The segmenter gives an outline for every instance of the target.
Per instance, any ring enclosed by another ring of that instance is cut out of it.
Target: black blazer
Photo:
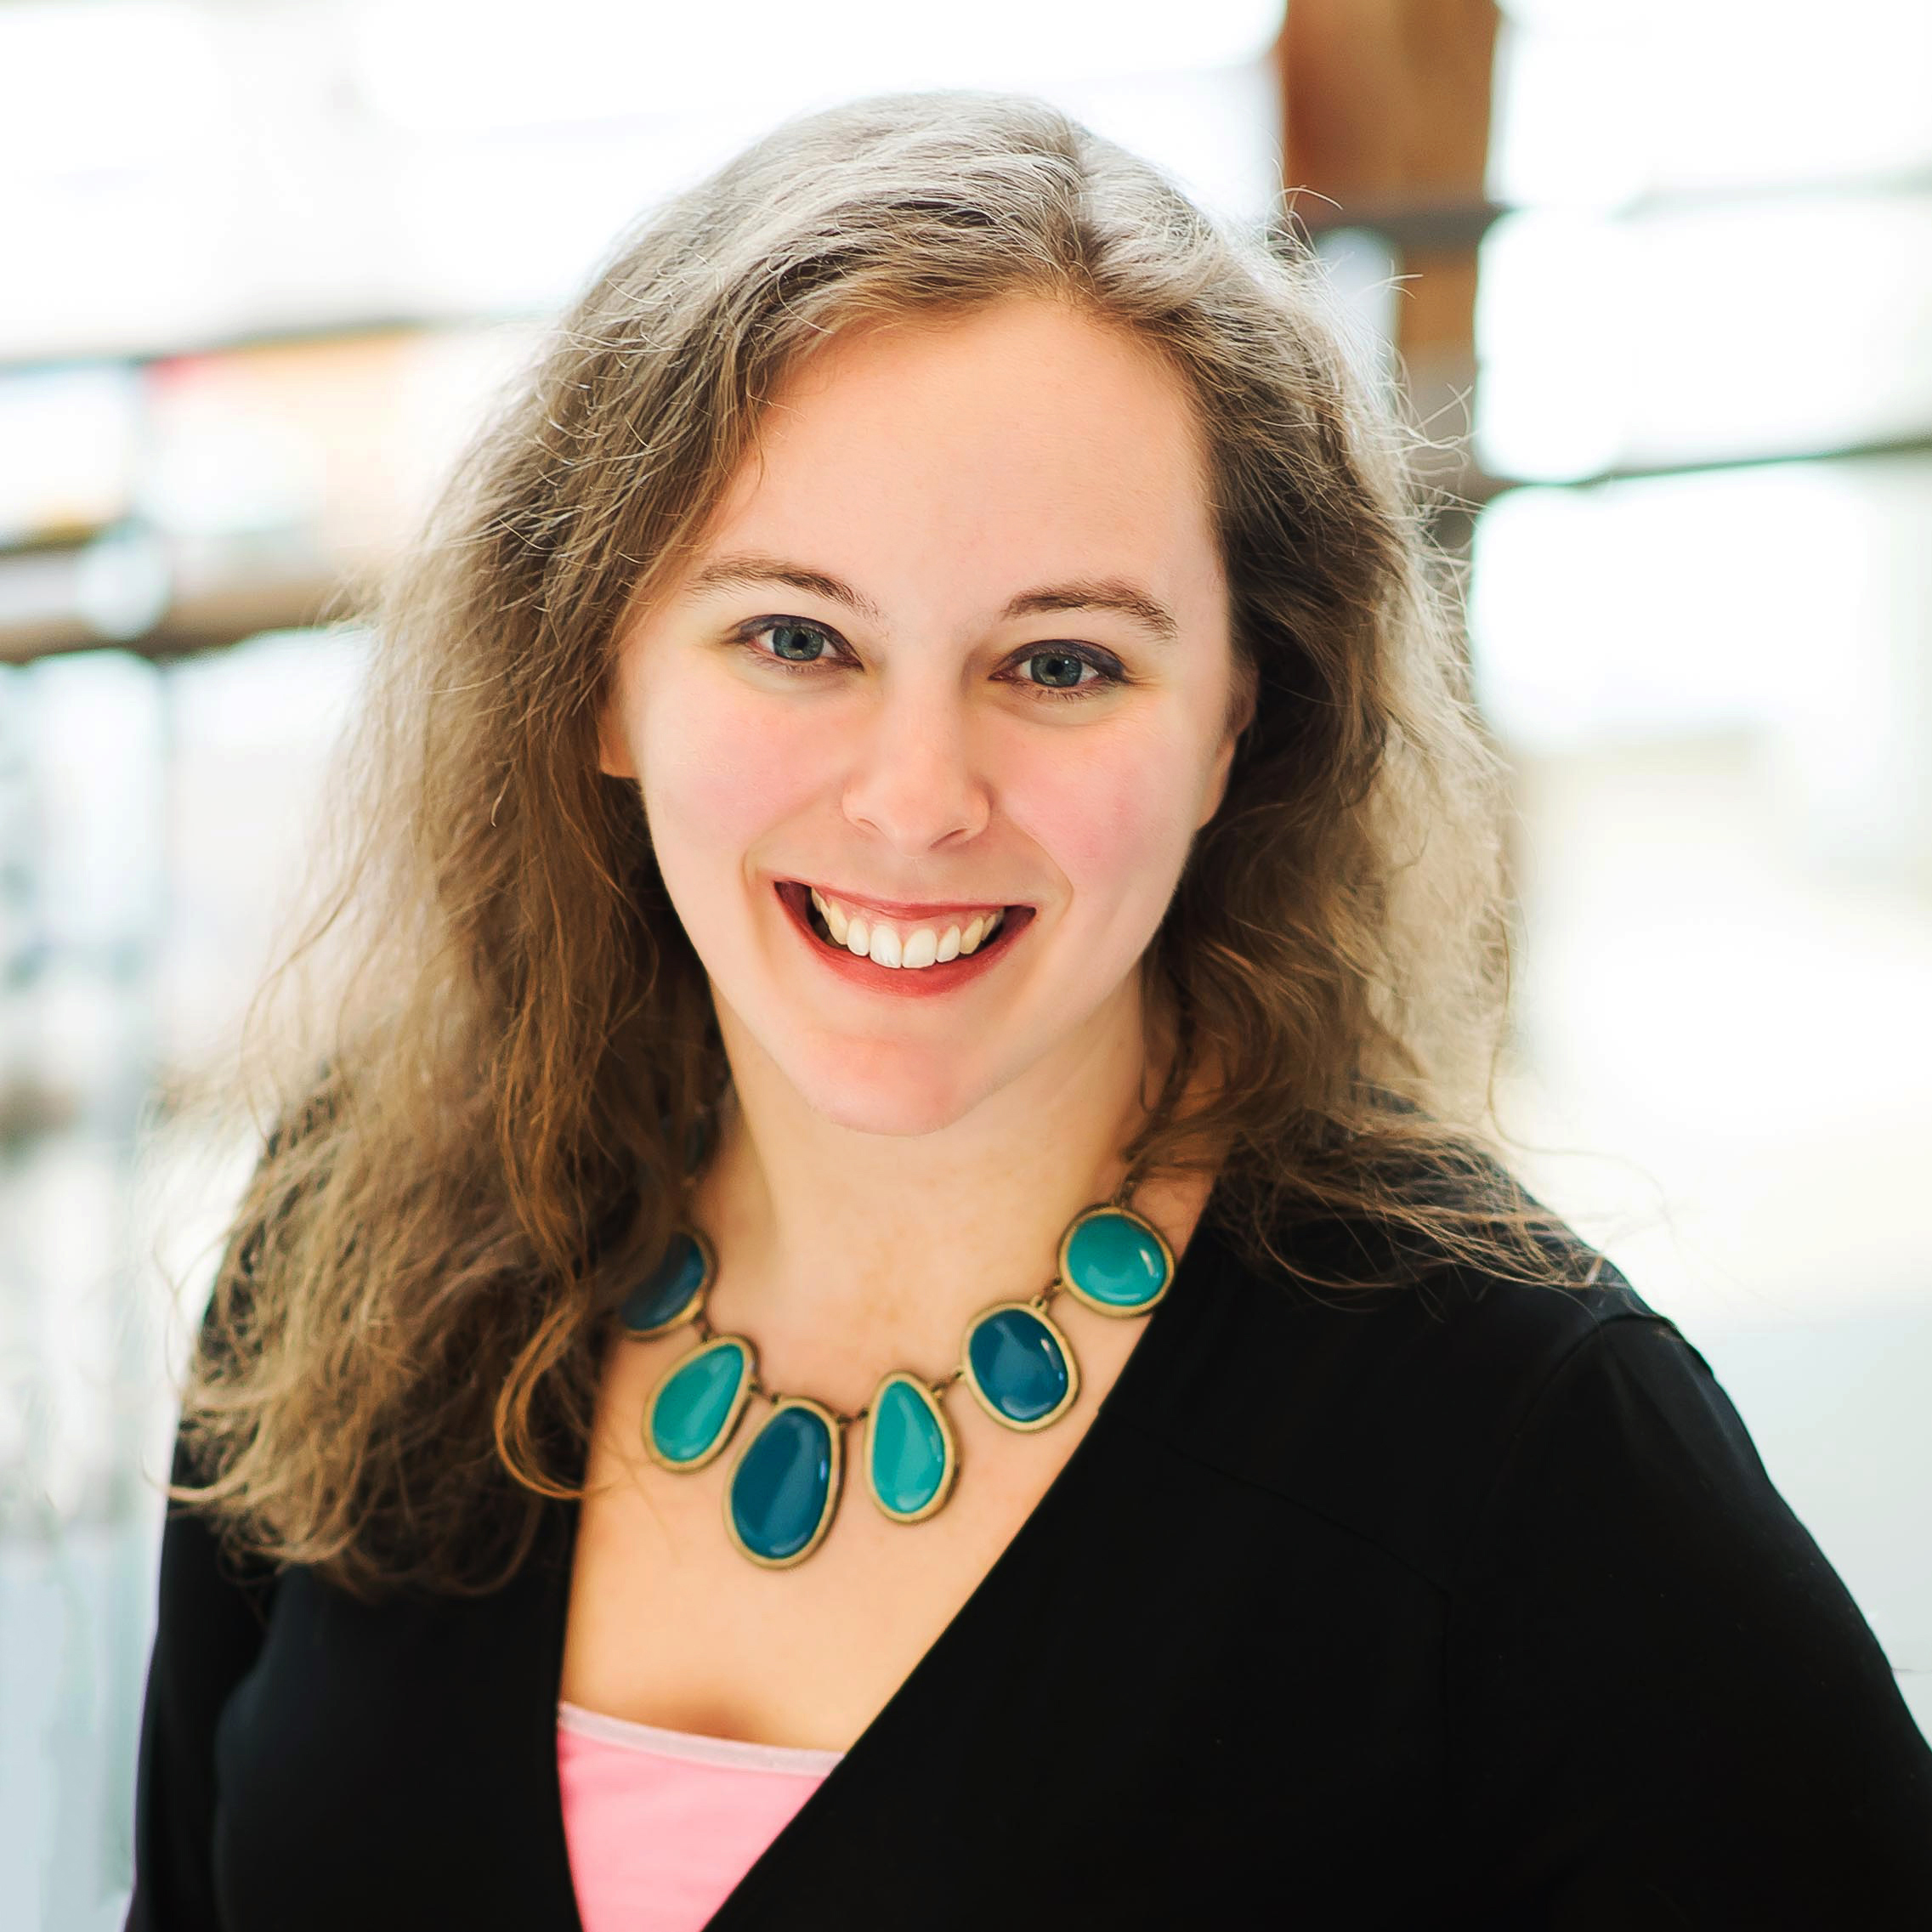
[[[1383,1927],[1846,1929],[1932,1925],[1932,1758],[1855,1602],[1766,1476],[1742,1421],[1699,1353],[1606,1266],[1588,1289],[1527,1288],[1445,1269],[1408,1289],[1343,1302],[1245,1269],[1210,1215],[1085,1438],[956,1619],[713,1919],[721,1932],[783,1928]],[[555,1506],[536,1556],[495,1596],[360,1606],[298,1568],[265,1584],[224,1576],[205,1525],[178,1510],[167,1523],[139,1759],[133,1929],[416,1932],[439,1925],[576,1932],[559,1801],[555,1727],[575,1508]]]

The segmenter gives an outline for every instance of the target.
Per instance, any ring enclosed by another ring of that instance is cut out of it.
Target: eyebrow
[[[778,584],[841,604],[876,624],[884,624],[883,614],[875,602],[833,575],[804,565],[755,552],[723,555],[693,573],[682,589],[685,597],[698,597],[714,591]],[[1022,592],[1008,601],[1000,620],[1009,623],[1028,616],[1086,610],[1110,611],[1137,623],[1162,642],[1173,642],[1179,635],[1179,623],[1169,609],[1144,591],[1122,579],[1080,579]]]

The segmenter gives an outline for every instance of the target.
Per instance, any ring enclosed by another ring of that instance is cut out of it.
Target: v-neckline
[[[1182,1322],[1196,1312],[1199,1286],[1221,1249],[1213,1218],[1221,1177],[1217,1174],[1176,1266],[1175,1278],[1097,1408],[1084,1435],[967,1597],[813,1793],[745,1873],[709,1924],[728,1929],[735,1906],[810,1833],[853,1781],[853,1765],[867,1765],[919,1703],[932,1697],[928,1686],[940,1680],[951,1658],[1009,1590],[1049,1524],[1100,1457],[1091,1445],[1136,1407],[1151,1400],[1176,1354]],[[550,1563],[544,1619],[549,1653],[545,1669],[535,1674],[546,1697],[538,1729],[547,1741],[548,1811],[552,1856],[575,1910],[555,1737],[580,1504],[574,1500],[558,1504],[558,1544]]]

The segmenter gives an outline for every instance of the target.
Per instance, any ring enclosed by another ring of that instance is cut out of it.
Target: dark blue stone
[[[733,1528],[744,1547],[761,1561],[778,1566],[801,1559],[815,1544],[834,1505],[835,1455],[832,1431],[823,1415],[809,1406],[788,1404],[777,1408],[746,1447],[732,1473],[728,1501]]]
[[[1050,1418],[1068,1401],[1072,1379],[1069,1364],[1051,1327],[1030,1309],[1019,1306],[998,1308],[979,1319],[971,1332],[967,1346],[969,1367],[980,1393],[1001,1418],[1023,1426],[1038,1424]]]
[[[705,1283],[705,1266],[704,1253],[688,1230],[675,1231],[663,1256],[650,1274],[632,1291],[620,1306],[620,1318],[625,1329],[634,1336],[648,1335],[676,1323],[689,1314],[694,1300]]]

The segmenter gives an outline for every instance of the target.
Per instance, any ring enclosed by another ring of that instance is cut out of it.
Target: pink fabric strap
[[[699,1932],[756,1861],[841,1759],[841,1753],[768,1746],[652,1727],[597,1714],[560,1701],[558,1725],[558,1767],[571,1873],[585,1932]]]

